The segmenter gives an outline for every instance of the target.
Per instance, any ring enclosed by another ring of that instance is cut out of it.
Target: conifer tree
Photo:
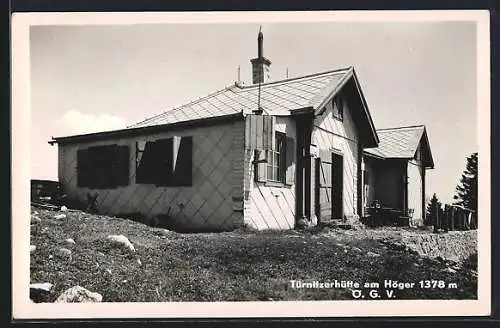
[[[435,223],[436,215],[436,210],[435,212],[436,205],[439,209],[439,215],[443,214],[442,213],[442,204],[438,199],[435,193],[434,193],[427,206],[425,220],[424,224],[427,225],[432,225]]]
[[[456,195],[454,195],[455,204],[460,205],[464,207],[472,210],[477,211],[478,197],[478,152],[471,154],[467,159],[466,168],[463,173],[461,177],[460,182],[456,188]]]

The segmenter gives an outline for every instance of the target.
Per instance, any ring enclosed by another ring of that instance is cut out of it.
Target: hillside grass
[[[423,258],[399,245],[386,242],[392,232],[377,229],[360,232],[336,230],[302,232],[292,231],[278,231],[258,232],[241,231],[217,233],[182,234],[152,227],[129,220],[89,214],[77,211],[66,212],[67,218],[54,220],[53,216],[62,212],[32,208],[32,217],[40,217],[40,222],[32,219],[30,243],[37,248],[31,255],[30,272],[31,283],[51,282],[54,286],[43,301],[52,302],[66,289],[78,285],[101,294],[104,302],[223,301],[335,300],[353,300],[351,289],[291,289],[291,280],[330,282],[337,280],[350,280],[360,282],[382,282],[387,279],[409,282],[432,279],[456,283],[459,288],[394,290],[394,299],[475,299],[477,295],[477,278],[472,272],[476,267],[473,259],[464,266],[441,260]],[[137,252],[111,245],[105,238],[110,235],[124,234],[132,242]],[[62,247],[72,250],[71,257],[58,256],[58,250]],[[64,241],[72,237],[76,243],[70,246]],[[456,273],[446,271],[451,265],[456,267]],[[370,251],[381,256],[368,257]],[[380,288],[381,299],[387,298]]]

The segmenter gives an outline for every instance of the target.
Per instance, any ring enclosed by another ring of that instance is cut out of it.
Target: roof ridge
[[[165,110],[158,114],[152,116],[128,126],[125,128],[130,128],[157,118],[169,112],[182,109],[188,106],[193,105],[197,103],[210,97],[212,97],[223,92],[224,91],[229,90],[235,87],[235,85],[230,85],[223,88],[224,89],[219,89],[199,98],[188,102],[179,106],[169,109]]]
[[[420,125],[415,125],[405,126],[389,128],[384,128],[376,129],[377,133],[379,131],[398,130],[406,129],[417,128],[421,127],[425,128],[425,125],[423,124],[418,124]]]
[[[259,84],[262,86],[277,84],[302,79],[320,76],[321,75],[325,75],[333,73],[339,73],[345,71],[349,71],[354,66],[348,66],[350,67],[336,69],[327,71],[319,72],[311,74],[296,77],[280,80],[263,83]],[[258,84],[253,84],[249,85],[235,85],[237,88],[242,89],[247,89],[257,87],[260,85]]]
[[[133,128],[147,123],[156,119],[160,118],[168,113],[181,110],[185,108],[206,100],[217,95],[226,91],[232,91],[236,93],[235,90],[250,90],[259,86],[257,84],[245,85],[241,85],[236,82],[222,88],[207,94],[204,96],[190,101],[181,105],[163,111],[159,113],[146,118],[138,122],[135,122],[125,127],[128,128]],[[354,68],[352,65],[351,66],[320,72],[291,78],[287,79],[269,82],[260,84],[261,86],[274,85],[279,85],[284,83],[298,80],[311,78],[336,73],[344,73],[348,72]]]

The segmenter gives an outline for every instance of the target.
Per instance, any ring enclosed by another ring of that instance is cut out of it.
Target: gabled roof
[[[353,117],[357,117],[357,123],[361,124],[361,138],[364,142],[364,146],[377,146],[378,138],[362,92],[353,67],[350,67],[273,82],[260,84],[260,106],[266,115],[287,116],[297,113],[307,112],[319,114],[326,102],[345,86],[349,89],[349,93],[355,95],[354,99],[357,103],[353,110],[361,110]],[[203,124],[213,124],[222,122],[226,119],[241,118],[253,111],[258,109],[259,85],[255,84],[247,86],[236,84],[210,94],[204,97],[176,108],[171,109],[142,121],[129,126],[125,129],[74,136],[52,138],[49,144],[57,143],[74,142],[112,136],[119,136],[144,132],[167,128],[180,128],[188,125]]]
[[[335,70],[268,83],[262,83],[260,89],[260,106],[266,114],[282,116],[290,115],[292,111],[309,107],[313,108],[321,101],[324,96],[336,86],[348,75],[350,68]],[[250,113],[258,108],[258,84],[244,86],[236,84],[215,92],[197,100],[167,111],[132,125],[128,128],[135,128],[156,125],[160,125],[205,118],[223,116],[238,113]]]
[[[364,150],[365,154],[374,156],[379,158],[396,159],[410,159],[415,157],[419,145],[423,145],[424,154],[423,158],[424,166],[429,168],[433,168],[434,164],[426,131],[425,125],[419,125],[417,126],[400,127],[383,129],[378,129],[377,132],[380,141],[378,147],[366,149]]]

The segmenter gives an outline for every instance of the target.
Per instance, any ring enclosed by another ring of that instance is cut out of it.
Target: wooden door
[[[332,153],[332,196],[333,208],[332,212],[333,218],[343,218],[343,156],[338,154]]]
[[[315,194],[316,206],[316,214],[319,221],[328,221],[335,218],[342,218],[343,210],[342,206],[343,174],[343,160],[342,156],[326,151],[320,151],[320,155],[318,159],[316,159],[316,182]]]
[[[316,186],[315,191],[316,209],[316,213],[318,220],[322,222],[332,220],[332,167],[331,154],[327,152],[326,157],[323,152],[320,152],[320,157],[316,159],[316,166],[315,164],[316,172]]]

